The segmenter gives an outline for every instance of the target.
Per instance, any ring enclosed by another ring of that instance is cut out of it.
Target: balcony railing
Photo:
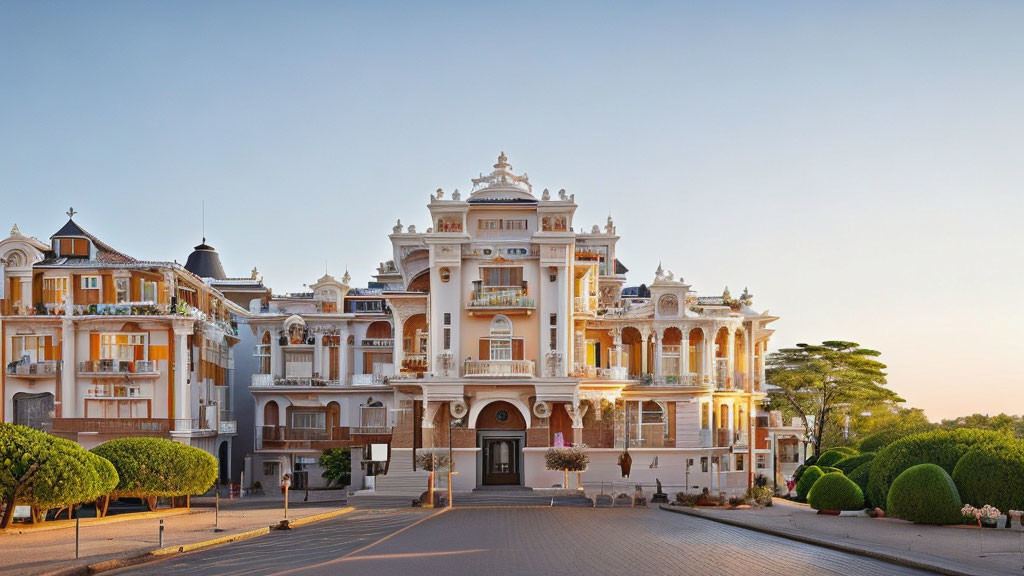
[[[534,375],[534,362],[530,360],[466,360],[464,364],[464,376],[505,377],[517,376],[525,377]]]
[[[78,367],[79,373],[86,374],[137,374],[154,375],[158,374],[155,361],[138,360],[134,361],[100,360],[95,361],[82,361],[78,363]]]
[[[237,421],[233,420],[220,420],[218,430],[219,434],[237,434]]]
[[[510,308],[533,309],[536,307],[535,300],[529,297],[525,291],[519,290],[497,290],[493,291],[484,290],[480,291],[474,291],[470,300],[467,305],[470,308]]]
[[[255,431],[255,450],[272,449],[316,449],[320,450],[342,446],[352,438],[348,427],[335,427],[328,429],[299,429],[281,426],[256,426]]]
[[[361,340],[361,344],[363,347],[386,348],[392,348],[394,345],[394,338],[365,338]]]
[[[387,376],[383,374],[354,374],[352,377],[352,386],[378,386],[386,384],[387,380]]]
[[[273,386],[274,382],[273,374],[253,374],[251,378],[251,386],[256,387],[266,387]]]
[[[587,365],[582,365],[578,364],[574,365],[571,377],[587,379],[612,380],[625,380],[629,379],[628,371],[626,367],[617,367],[599,368]]]
[[[696,386],[700,385],[699,375],[695,373],[685,373],[681,374],[668,374],[655,379],[654,383],[658,385],[675,386]]]
[[[51,360],[49,361],[23,363],[12,363],[7,365],[6,373],[10,375],[32,377],[42,378],[43,377],[55,377],[60,361]]]
[[[598,308],[598,298],[595,296],[578,296],[574,298],[574,312],[582,314],[594,314]]]
[[[53,431],[67,433],[131,434],[136,435],[142,434],[147,435],[166,435],[172,428],[176,421],[169,419],[139,418],[56,418],[53,422]]]

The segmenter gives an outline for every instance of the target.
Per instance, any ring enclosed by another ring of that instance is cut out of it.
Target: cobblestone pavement
[[[278,533],[121,571],[132,574],[259,574],[263,575],[363,573],[385,575],[431,574],[546,575],[694,575],[749,574],[788,576],[925,574],[871,559],[807,545],[709,521],[657,510],[552,508],[548,509],[461,509],[433,514],[426,510],[361,511],[286,533]]]

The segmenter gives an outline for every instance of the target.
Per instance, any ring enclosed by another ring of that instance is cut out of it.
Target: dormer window
[[[89,257],[89,240],[85,238],[54,238],[52,245],[53,249],[57,256],[62,257]]]
[[[81,290],[100,290],[100,276],[82,276],[80,280]]]

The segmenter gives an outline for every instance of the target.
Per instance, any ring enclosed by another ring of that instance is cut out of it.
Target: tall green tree
[[[800,344],[769,355],[766,372],[768,381],[773,388],[770,393],[771,405],[785,407],[802,418],[817,453],[821,451],[823,441],[839,423],[839,416],[846,413],[856,414],[867,406],[894,405],[904,400],[886,387],[885,365],[876,359],[881,353],[877,351],[863,348],[857,343],[844,341],[826,341],[818,345]]]

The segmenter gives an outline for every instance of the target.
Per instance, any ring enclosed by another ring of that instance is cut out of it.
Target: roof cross
[[[72,206],[66,213],[69,217],[69,218],[73,218],[73,216],[78,212],[75,212]]]

